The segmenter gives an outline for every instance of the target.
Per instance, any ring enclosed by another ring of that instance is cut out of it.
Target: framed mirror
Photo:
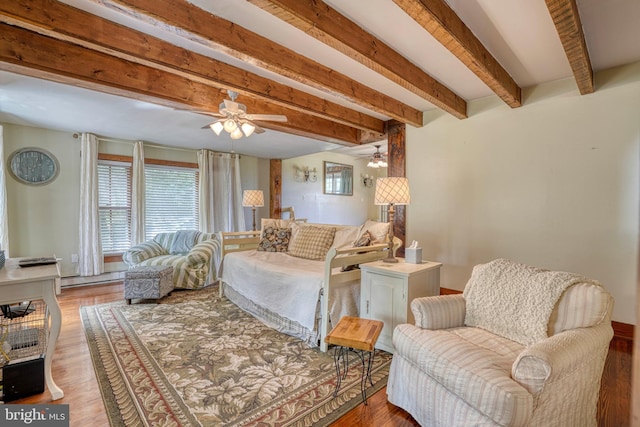
[[[323,161],[324,167],[323,192],[325,194],[338,195],[344,195],[349,196],[353,195],[353,166],[349,165],[326,161]]]

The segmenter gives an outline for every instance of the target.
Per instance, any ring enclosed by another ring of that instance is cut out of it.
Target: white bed
[[[277,330],[299,337],[312,346],[319,346],[323,352],[328,348],[324,340],[331,327],[331,320],[336,322],[344,315],[358,316],[359,310],[360,288],[360,269],[342,272],[341,267],[378,260],[386,257],[388,245],[379,244],[363,247],[344,246],[344,241],[353,242],[360,228],[355,226],[331,226],[339,229],[341,233],[336,233],[336,244],[329,249],[324,260],[312,260],[295,257],[285,252],[265,252],[255,250],[260,238],[260,232],[222,233],[223,256],[220,289],[231,301]],[[396,240],[396,248],[400,243]]]

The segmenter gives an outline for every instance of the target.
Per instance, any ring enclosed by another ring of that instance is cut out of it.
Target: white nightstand
[[[375,347],[393,353],[392,334],[396,325],[404,323],[414,323],[414,317],[410,307],[411,300],[419,297],[440,295],[440,273],[441,263],[431,262],[426,261],[420,264],[407,264],[403,258],[398,258],[399,263],[387,263],[380,261],[360,265],[361,273],[361,294],[360,317],[384,321],[384,326]]]

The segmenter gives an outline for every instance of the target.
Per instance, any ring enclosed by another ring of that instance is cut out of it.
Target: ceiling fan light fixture
[[[214,132],[215,134],[219,136],[222,131],[224,128],[224,127],[221,121],[216,121],[210,125],[210,127]]]
[[[242,132],[243,131],[245,136],[248,137],[255,131],[255,126],[254,126],[250,123],[246,122],[241,125]]]
[[[236,126],[235,130],[230,133],[231,140],[232,139],[238,139],[242,137],[243,135],[242,131]]]
[[[379,148],[380,150],[380,145],[375,145],[376,149],[376,152],[375,152],[371,155],[369,163],[368,162],[367,167],[374,168],[384,168],[388,167],[388,165],[386,161],[383,153],[380,153]]]
[[[231,134],[232,133],[237,130],[238,126],[235,120],[231,118],[225,120],[223,126],[225,131]]]

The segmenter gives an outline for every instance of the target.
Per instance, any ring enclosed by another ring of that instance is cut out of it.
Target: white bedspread
[[[314,330],[317,305],[324,278],[324,261],[316,261],[293,257],[285,253],[280,253],[256,251],[234,252],[225,255],[222,267],[222,280],[242,295],[261,306],[299,323],[310,330]]]

